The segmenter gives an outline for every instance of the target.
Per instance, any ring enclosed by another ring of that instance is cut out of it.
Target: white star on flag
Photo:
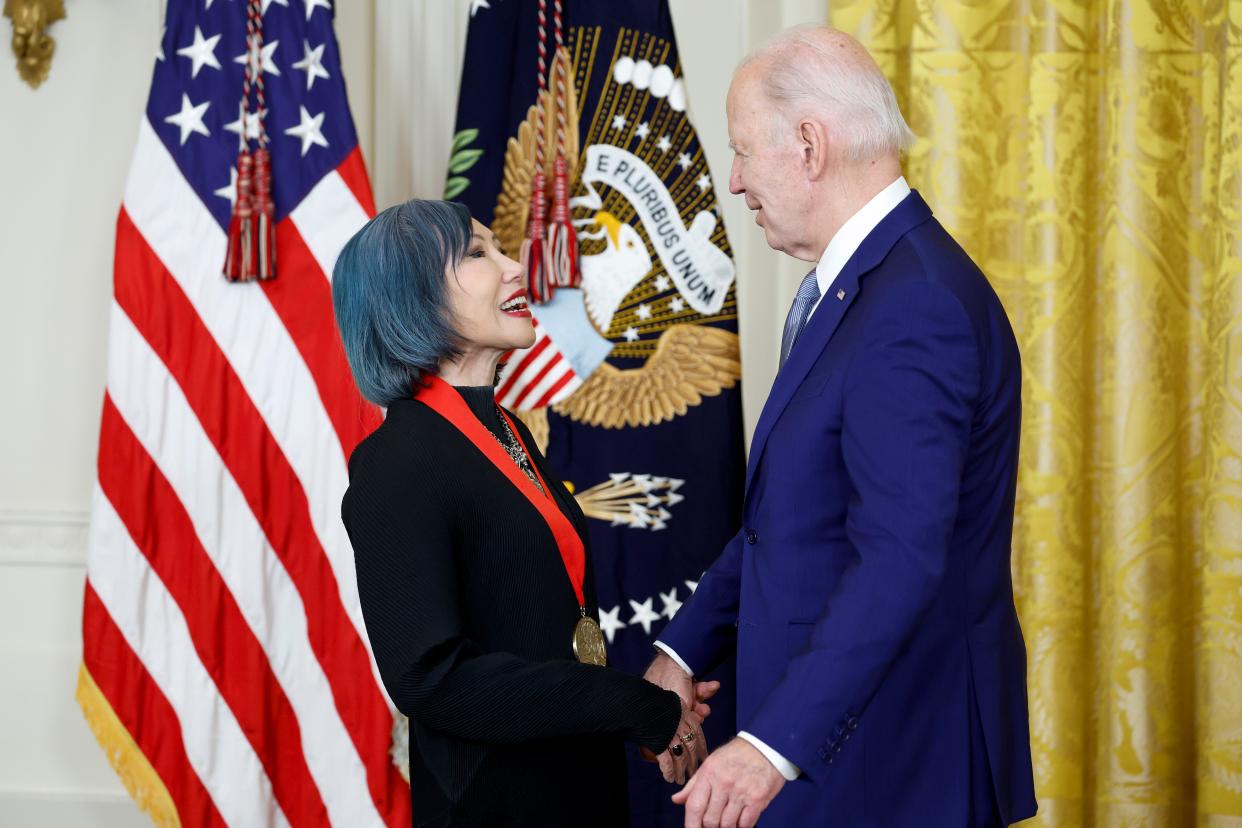
[[[626,329],[623,335],[626,340],[630,342],[638,341],[639,337],[639,333],[637,329],[631,326]]]
[[[679,313],[683,311],[685,307],[685,302],[679,297],[674,297],[669,301],[670,310],[674,313]]]
[[[235,202],[236,198],[237,171],[235,166],[230,168],[230,180],[229,184],[214,191],[214,195],[227,199],[232,206]]]
[[[662,292],[668,290],[670,286],[670,282],[667,276],[663,275],[657,277],[654,283],[657,290]]]
[[[689,168],[693,162],[688,153],[682,153],[679,158],[678,163],[684,170]]]
[[[625,128],[627,121],[623,115],[618,114],[613,117],[612,124],[612,128],[616,130],[620,130]]]
[[[257,41],[251,40],[247,52],[237,56],[234,60],[235,63],[244,64],[249,63],[252,74],[257,72],[261,64],[263,73],[278,76],[282,75],[273,60],[273,54],[279,44],[279,39],[263,45],[260,54],[258,54]]]
[[[177,54],[191,60],[192,64],[191,77],[196,77],[201,68],[205,65],[218,70],[222,67],[213,52],[222,35],[217,34],[209,38],[204,38],[199,27],[195,26],[193,43],[177,50]]]
[[[326,114],[322,112],[312,117],[304,106],[300,106],[300,122],[297,126],[286,129],[285,134],[300,138],[302,142],[301,155],[305,156],[312,145],[323,147],[328,147],[329,143],[322,134],[322,125]]]
[[[620,606],[617,606],[608,611],[600,610],[599,622],[601,629],[606,636],[609,643],[613,642],[616,632],[628,625],[619,619]]]
[[[164,118],[165,122],[173,124],[180,129],[180,144],[184,145],[192,132],[205,136],[210,136],[210,132],[203,123],[203,116],[210,105],[210,100],[198,105],[193,105],[187,94],[183,92],[181,108],[179,112]]]
[[[667,134],[660,137],[656,145],[658,150],[662,153],[668,152],[671,148],[671,142],[670,138]]]
[[[649,305],[645,304],[641,304],[637,307],[636,314],[641,320],[648,320],[652,317],[652,312]]]
[[[243,116],[245,121],[245,139],[257,139],[259,136],[260,120],[268,114],[266,109],[259,112],[243,112],[240,102],[238,106],[239,114],[236,120],[225,125],[224,129],[238,135],[240,140],[243,135]]]
[[[635,131],[635,135],[639,140],[643,140],[648,136],[650,131],[649,124],[646,122],[641,122]]]
[[[261,7],[261,15],[265,15],[270,5],[274,2],[278,5],[286,7],[289,5],[288,0],[262,0]]]
[[[471,0],[470,15],[472,19],[480,9],[491,9],[488,0]],[[611,635],[609,640],[611,641]]]
[[[307,91],[310,91],[316,78],[329,79],[329,74],[323,66],[322,61],[326,43],[312,49],[308,41],[304,41],[304,55],[303,59],[293,64],[293,68],[305,71],[307,75]]]
[[[699,581],[694,581],[686,580],[685,583],[692,594],[696,590],[699,583]]]
[[[630,598],[629,602],[635,614],[629,621],[629,625],[639,624],[643,627],[645,634],[650,634],[652,622],[659,620],[661,615],[653,611],[653,598],[649,598],[641,604],[631,599]]]
[[[670,619],[675,615],[678,609],[682,606],[682,602],[677,598],[677,590],[675,587],[667,593],[660,593],[660,597],[664,605],[662,615]]]
[[[696,182],[696,184],[701,191],[706,191],[711,185],[709,177],[704,173]]]
[[[329,0],[305,0],[306,12],[306,19],[309,23],[314,10],[318,7],[322,7],[329,10],[332,8]]]

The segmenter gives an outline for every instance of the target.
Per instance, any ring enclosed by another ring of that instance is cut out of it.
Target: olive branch
[[[459,131],[453,139],[448,167],[450,175],[446,182],[443,198],[447,200],[455,198],[467,189],[471,182],[463,174],[476,165],[483,153],[482,149],[468,148],[479,136],[479,130],[472,128]]]

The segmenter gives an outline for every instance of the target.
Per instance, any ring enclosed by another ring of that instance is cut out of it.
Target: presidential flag
[[[375,210],[345,95],[330,0],[170,0],[117,224],[107,377],[91,518],[78,699],[96,736],[131,793],[157,824],[259,826],[408,826],[409,792],[390,756],[394,718],[369,652],[356,590],[351,548],[339,517],[348,453],[380,420],[355,391],[333,324],[329,280],[338,251]],[[267,281],[229,281],[223,274],[230,226],[243,226],[276,275]],[[265,248],[263,199],[269,200],[275,250]],[[243,138],[256,163],[237,179]],[[270,176],[261,176],[260,148],[270,154]]]
[[[734,266],[710,171],[688,114],[686,87],[666,0],[546,0],[473,0],[446,197],[465,202],[511,254],[543,248],[539,304],[532,304],[537,336],[533,348],[509,355],[497,397],[529,424],[558,474],[569,483],[589,518],[603,628],[612,665],[639,673],[653,657],[652,641],[697,585],[697,581],[739,526],[744,467]],[[635,825],[681,824],[654,769],[635,762],[631,772],[632,816]],[[733,732],[733,705],[723,697],[715,708],[709,735],[718,743]],[[559,212],[578,240],[576,270],[550,229]],[[557,194],[557,159],[564,168],[564,198]]]

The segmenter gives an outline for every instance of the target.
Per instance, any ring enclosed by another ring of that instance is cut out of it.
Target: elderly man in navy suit
[[[1027,712],[1025,648],[1012,596],[1010,556],[1020,431],[1020,362],[1012,328],[990,283],[903,178],[899,157],[912,138],[886,79],[861,44],[837,30],[804,26],[784,33],[743,63],[734,77],[727,103],[733,162],[729,189],[744,197],[772,248],[815,265],[802,281],[784,327],[780,369],[754,434],[747,473],[743,526],[660,637],[648,678],[693,700],[693,679],[737,652],[737,738],[712,753],[674,800],[686,805],[686,826],[783,826],[1000,826],[1035,814]],[[690,750],[661,758],[668,778],[694,771]]]

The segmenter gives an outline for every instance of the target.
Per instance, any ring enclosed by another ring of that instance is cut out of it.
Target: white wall
[[[19,82],[6,47],[0,58],[0,401],[0,794],[0,826],[137,826],[146,824],[107,765],[72,699],[78,663],[86,520],[103,386],[114,225],[138,122],[144,106],[163,0],[112,0],[106,3],[69,1],[67,18],[52,30],[59,44],[50,79],[36,92]],[[337,27],[355,119],[380,207],[413,196],[436,196],[440,192],[452,125],[469,0],[337,0]],[[825,0],[671,0],[693,116],[717,183],[726,181],[730,160],[722,108],[731,68],[750,47],[786,25],[825,17]],[[751,429],[774,372],[781,322],[804,267],[769,252],[740,200],[721,192],[724,213],[738,263],[746,417]],[[8,22],[0,20],[0,47],[8,41]]]
[[[67,3],[70,18],[56,26],[57,56],[48,82],[33,92],[18,79],[8,48],[8,22],[3,20],[3,58],[0,62],[0,187],[0,464],[0,768],[0,826],[142,825],[72,701],[79,658],[85,528],[102,397],[114,224],[160,29],[160,11],[154,0],[114,0],[108,3]]]

